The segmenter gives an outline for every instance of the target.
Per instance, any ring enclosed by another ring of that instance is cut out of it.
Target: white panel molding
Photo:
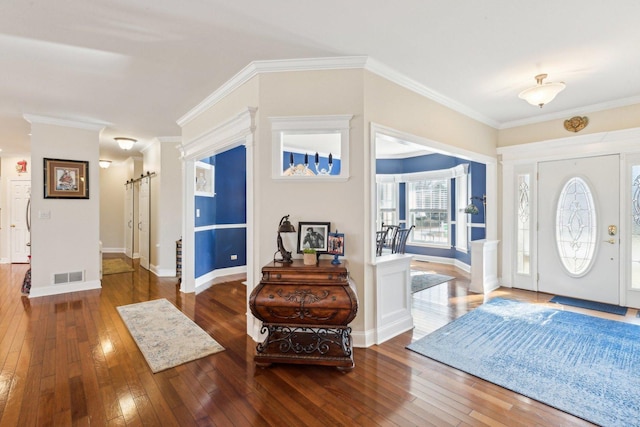
[[[394,254],[378,257],[375,265],[376,287],[376,304],[375,343],[380,344],[414,327],[411,309],[411,284],[410,271],[411,255]]]
[[[191,140],[178,145],[178,147],[184,160],[196,160],[214,155],[219,152],[225,151],[245,143],[246,138],[254,133],[256,128],[255,119],[257,108],[253,107],[248,107],[228,120],[216,126]]]
[[[23,114],[24,119],[33,124],[34,123],[59,126],[94,131],[100,131],[106,127],[109,123],[90,122],[76,121],[70,120],[30,114]]]

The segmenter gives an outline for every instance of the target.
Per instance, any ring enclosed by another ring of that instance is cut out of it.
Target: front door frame
[[[523,283],[522,278],[516,278],[515,258],[516,240],[516,203],[517,191],[515,184],[518,171],[531,170],[533,180],[537,186],[538,163],[548,161],[616,154],[620,155],[620,202],[619,235],[622,240],[620,246],[620,305],[627,306],[627,290],[629,278],[627,268],[630,251],[629,243],[623,237],[627,235],[628,223],[628,195],[631,191],[627,172],[627,157],[637,156],[640,152],[640,127],[626,130],[597,133],[556,139],[498,148],[498,154],[502,159],[502,195],[503,199],[501,216],[502,224],[501,285],[511,287],[517,282],[519,288],[537,291],[537,278],[538,268],[536,256],[538,250],[536,238],[531,240],[532,269],[528,283]],[[536,207],[537,190],[532,192],[532,225],[535,229],[538,221]]]

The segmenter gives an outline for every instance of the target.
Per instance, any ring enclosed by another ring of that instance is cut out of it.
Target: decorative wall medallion
[[[575,116],[564,121],[564,126],[567,131],[578,132],[583,129],[588,125],[588,119],[585,115],[584,117]]]

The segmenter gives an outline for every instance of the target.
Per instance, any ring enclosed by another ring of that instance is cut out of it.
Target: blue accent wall
[[[376,174],[400,174],[449,169],[461,164],[469,164],[469,172],[471,176],[471,186],[469,190],[469,195],[481,197],[486,193],[486,165],[450,156],[439,154],[432,154],[404,159],[377,159],[376,164]],[[405,252],[421,255],[456,259],[470,265],[471,261],[470,254],[457,251],[454,247],[448,248],[440,248],[417,246],[407,244]],[[399,183],[399,222],[405,222],[407,218],[406,193],[406,183]],[[481,224],[485,222],[485,213],[480,200],[474,200],[480,211],[480,215],[470,215],[470,221],[475,224]],[[452,179],[450,188],[451,198],[451,220],[456,221],[457,207],[455,203],[456,197],[454,181]],[[471,227],[471,240],[485,239],[485,228]],[[456,224],[452,224],[451,235],[453,243],[457,234]]]
[[[200,215],[195,217],[195,227],[212,227],[208,229],[195,232],[195,277],[200,277],[217,269],[241,266],[246,265],[246,202],[246,151],[244,146],[240,146],[201,161],[215,166],[214,185],[215,197],[195,196],[195,209],[199,211]],[[232,224],[244,224],[240,227],[218,227]],[[237,260],[231,260],[231,255],[237,255]]]

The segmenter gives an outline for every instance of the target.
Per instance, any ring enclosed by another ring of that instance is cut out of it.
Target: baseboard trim
[[[92,281],[88,281],[77,283],[61,285],[51,285],[42,287],[38,286],[34,287],[32,286],[30,291],[29,298],[33,298],[47,296],[55,295],[73,292],[101,289],[101,280],[94,280]]]

